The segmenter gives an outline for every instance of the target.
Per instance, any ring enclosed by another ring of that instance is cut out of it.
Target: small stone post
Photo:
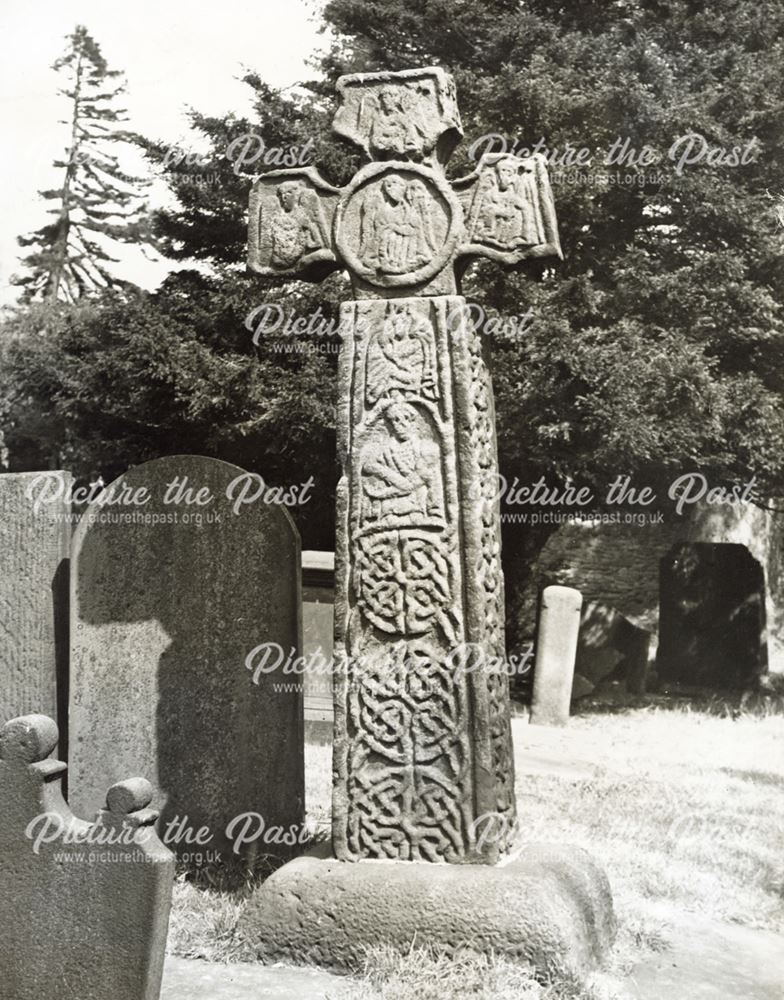
[[[530,720],[532,724],[562,726],[568,722],[582,603],[582,596],[577,589],[561,586],[549,586],[543,590],[537,637],[533,697]]]

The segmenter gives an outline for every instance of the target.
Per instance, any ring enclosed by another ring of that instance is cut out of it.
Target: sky
[[[62,80],[50,67],[66,48],[65,38],[77,24],[84,24],[100,46],[110,68],[125,71],[127,90],[122,102],[129,114],[128,128],[187,149],[200,149],[190,138],[184,111],[187,105],[212,115],[250,112],[249,89],[238,80],[244,68],[252,68],[274,87],[287,88],[313,75],[306,60],[327,45],[327,37],[319,32],[317,13],[324,0],[220,0],[219,4],[198,0],[137,0],[132,4],[107,0],[4,0],[0,16],[3,57],[0,63],[0,127],[5,153],[0,160],[0,303],[12,302],[19,291],[8,284],[10,276],[20,269],[16,238],[47,223],[46,204],[37,194],[40,189],[57,187],[62,177],[50,164],[64,149],[67,131],[57,121],[68,116],[68,101],[56,95]],[[120,249],[124,276],[147,288],[155,287],[167,269],[166,264],[149,262],[135,249]],[[152,200],[166,197],[162,184],[152,189]]]

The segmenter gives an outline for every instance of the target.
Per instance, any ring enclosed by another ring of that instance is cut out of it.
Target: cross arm
[[[313,280],[320,280],[343,265],[335,251],[332,233],[335,210],[341,190],[328,183],[314,167],[267,172],[256,179],[250,193],[249,214],[248,268],[261,275]]]
[[[485,257],[507,265],[514,265],[530,258],[563,257],[561,249],[553,199],[545,159],[541,154],[523,158],[508,154],[485,154],[472,174],[454,182],[452,186],[463,208],[464,233],[455,255],[466,257]]]

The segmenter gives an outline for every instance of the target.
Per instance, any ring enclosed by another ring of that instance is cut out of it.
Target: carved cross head
[[[356,298],[388,298],[456,294],[458,277],[472,258],[485,257],[510,266],[532,258],[562,257],[552,196],[544,156],[522,158],[506,154],[485,154],[471,175],[450,184],[444,174],[444,166],[462,135],[453,79],[438,67],[424,69],[344,76],[337,83],[340,105],[333,121],[334,131],[359,145],[370,159],[345,188],[332,187],[313,167],[267,172],[256,179],[250,195],[248,267],[259,274],[319,281],[335,269],[348,269]]]

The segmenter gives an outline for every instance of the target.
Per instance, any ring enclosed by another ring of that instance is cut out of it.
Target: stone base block
[[[449,954],[466,947],[476,952],[493,953],[533,965],[543,977],[582,975],[602,964],[615,938],[615,922],[612,897],[607,877],[593,859],[581,849],[560,845],[525,845],[525,857],[501,867],[386,861],[344,862],[303,857],[286,864],[259,888],[247,907],[241,930],[244,936],[255,944],[260,961],[311,965],[349,972],[361,968],[365,947],[388,943],[404,952],[412,945],[430,945]]]

